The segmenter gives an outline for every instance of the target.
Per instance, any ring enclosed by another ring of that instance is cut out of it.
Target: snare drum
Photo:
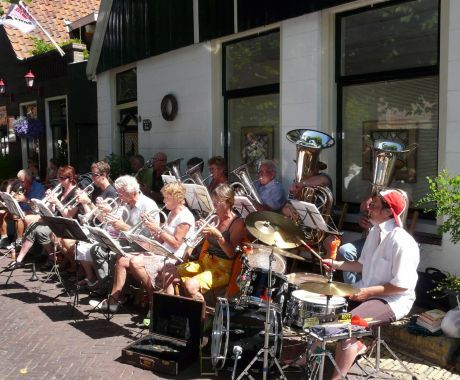
[[[346,311],[347,303],[345,298],[336,296],[332,296],[329,301],[329,305],[326,311],[327,298],[325,296],[303,290],[294,290],[288,303],[285,320],[285,324],[304,328],[307,324],[307,318],[316,317],[321,322],[329,322],[335,320],[335,314],[341,313]]]
[[[234,304],[229,304],[227,300],[219,297],[215,307],[215,313],[213,321],[213,325],[211,347],[211,358],[213,368],[217,370],[224,369],[232,370],[235,360],[234,347],[239,346],[242,350],[241,357],[238,361],[238,368],[242,370],[255,357],[260,349],[264,347],[264,329],[266,317],[265,310],[253,307],[241,308]],[[270,309],[270,316],[271,326],[270,331],[269,346],[277,359],[279,359],[282,349],[282,340],[283,342],[281,317],[280,313],[274,309]],[[273,360],[270,358],[269,366],[273,365]],[[258,364],[261,370],[262,364]]]

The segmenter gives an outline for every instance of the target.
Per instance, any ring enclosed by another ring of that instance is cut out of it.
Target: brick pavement
[[[0,317],[2,328],[0,334],[0,379],[152,379],[163,379],[167,377],[128,365],[120,362],[121,349],[125,347],[135,339],[147,332],[138,326],[139,314],[130,314],[128,310],[116,314],[112,320],[108,321],[99,313],[91,314],[87,319],[86,314],[90,309],[87,295],[82,294],[80,304],[72,317],[72,307],[73,297],[61,296],[54,303],[52,298],[59,294],[60,290],[55,282],[44,284],[42,295],[37,295],[41,281],[30,282],[30,268],[15,270],[9,285],[4,287],[7,273],[0,274]],[[434,379],[460,379],[459,375],[416,358],[402,354],[403,361],[421,378]],[[221,373],[217,376],[200,376],[198,362],[180,373],[180,379],[219,379],[229,377],[227,373]],[[394,360],[384,359],[381,368],[388,369],[395,367]],[[358,379],[359,370],[355,365],[349,380]],[[0,269],[10,261],[6,258],[0,258]],[[298,379],[300,374],[288,374],[288,379]],[[40,279],[45,278],[45,273],[38,272]],[[396,378],[411,379],[406,376],[396,376]],[[393,378],[389,375],[379,378]]]

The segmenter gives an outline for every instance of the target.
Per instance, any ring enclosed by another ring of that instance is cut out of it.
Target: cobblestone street
[[[42,280],[47,274],[37,271],[40,281],[30,282],[31,272],[29,268],[14,271],[9,284],[5,287],[8,271],[0,276],[0,294],[1,300],[0,317],[3,323],[0,335],[0,379],[159,379],[167,377],[120,362],[121,350],[134,340],[147,333],[146,329],[140,327],[139,322],[143,312],[130,314],[131,307],[116,314],[112,320],[108,321],[98,312],[87,317],[87,313],[90,309],[87,295],[81,293],[79,305],[76,310],[72,307],[74,298],[62,294],[54,302],[53,298],[60,294],[60,289],[55,281],[43,284]],[[401,358],[420,379],[460,379],[458,375],[402,353]],[[184,379],[226,378],[228,374],[223,372],[216,376],[200,376],[199,362],[180,372],[179,378]],[[382,363],[382,369],[392,369],[398,366],[393,360],[385,359]],[[350,379],[358,379],[359,368],[354,365]],[[297,373],[287,373],[288,379],[297,379],[301,376]],[[1,258],[0,265],[3,269],[10,259]],[[285,344],[285,356],[290,356],[289,345]],[[397,378],[410,379],[406,374]]]

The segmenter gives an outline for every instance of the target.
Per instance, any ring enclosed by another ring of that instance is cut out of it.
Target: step
[[[425,359],[444,368],[451,364],[455,364],[460,346],[460,339],[450,338],[444,335],[436,336],[425,336],[415,335],[409,332],[407,328],[410,321],[409,317],[381,328],[382,335],[386,342],[392,347],[399,348],[400,350]]]

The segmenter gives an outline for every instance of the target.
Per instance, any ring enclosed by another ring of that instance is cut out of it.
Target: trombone
[[[184,240],[188,248],[195,248],[205,237],[203,231],[205,227],[210,226],[216,228],[220,224],[220,220],[217,214],[214,212],[209,214],[205,219],[202,219],[202,225],[197,229],[195,231],[191,236],[185,238]]]

